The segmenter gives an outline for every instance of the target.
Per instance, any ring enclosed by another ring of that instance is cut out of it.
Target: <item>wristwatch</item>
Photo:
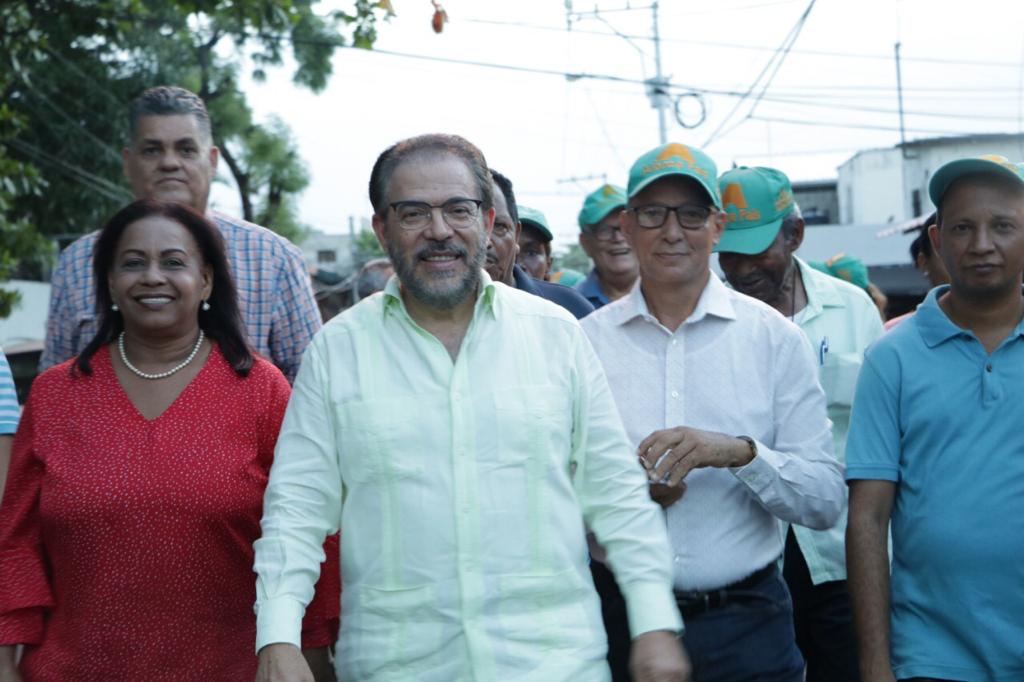
[[[747,443],[751,457],[751,461],[757,457],[758,452],[756,442],[750,436],[740,435],[735,437],[740,440],[742,440]]]

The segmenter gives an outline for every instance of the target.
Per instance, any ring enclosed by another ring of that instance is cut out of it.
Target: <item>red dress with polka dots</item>
[[[163,414],[147,421],[129,400],[114,372],[107,347],[93,356],[91,375],[71,375],[71,361],[45,371],[35,382],[14,442],[8,482],[0,511],[0,644],[28,643],[20,668],[26,681],[158,680],[251,681],[256,674],[253,543],[259,537],[263,495],[290,387],[276,367],[258,357],[247,379],[236,375],[215,345],[202,370]],[[325,545],[327,560],[303,624],[303,647],[327,646],[336,638],[341,601],[337,535]]]

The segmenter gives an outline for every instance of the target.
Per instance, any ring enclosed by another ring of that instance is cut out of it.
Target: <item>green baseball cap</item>
[[[587,196],[578,217],[578,222],[581,230],[598,223],[614,210],[625,207],[627,203],[626,189],[610,184],[605,184]]]
[[[953,182],[966,175],[982,173],[992,173],[1009,178],[1024,186],[1024,164],[1011,162],[1005,157],[998,155],[984,155],[979,157],[965,158],[952,161],[942,166],[932,177],[929,183],[929,195],[933,204],[938,207],[943,197]]]
[[[717,182],[717,168],[713,161],[701,150],[678,143],[670,143],[658,147],[641,156],[630,169],[628,184],[628,197],[632,198],[651,183],[665,177],[680,175],[694,179],[708,194],[713,205],[717,207],[721,206]]]
[[[547,241],[553,241],[553,234],[548,226],[546,218],[541,211],[517,203],[518,215],[521,224],[532,226],[540,231]]]
[[[839,253],[823,263],[817,262],[808,263],[811,267],[832,276],[846,281],[862,289],[867,289],[869,282],[868,270],[863,261],[855,257],[848,256],[844,253]]]
[[[714,250],[718,252],[731,252],[749,255],[760,254],[770,246],[778,233],[784,218],[792,211],[795,204],[790,182],[786,175],[775,169],[763,167],[739,167],[723,174],[719,180],[723,209],[726,215],[726,225],[720,241]]]

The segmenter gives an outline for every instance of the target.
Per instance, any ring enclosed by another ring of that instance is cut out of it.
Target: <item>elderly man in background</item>
[[[161,86],[144,91],[130,106],[130,142],[122,151],[124,171],[134,196],[184,204],[209,217],[225,240],[232,274],[238,290],[239,305],[250,345],[258,352],[272,361],[291,382],[294,378],[304,349],[322,324],[301,252],[287,240],[265,228],[208,209],[209,190],[216,173],[219,151],[213,143],[210,119],[204,103],[196,94],[179,87]],[[95,291],[91,267],[92,251],[98,232],[79,238],[62,252],[52,276],[52,290],[45,345],[40,362],[41,370],[76,356],[96,334]]]
[[[574,317],[546,300],[493,282],[482,268],[494,219],[492,178],[480,151],[464,139],[448,135],[427,135],[402,141],[381,153],[370,176],[373,228],[397,269],[382,296],[372,296],[333,319],[313,341],[302,365],[284,421],[265,500],[262,538],[256,543],[257,631],[261,681],[302,679],[306,667],[297,647],[303,606],[312,598],[324,536],[342,528],[343,623],[335,659],[340,679],[437,681],[534,679],[548,681],[607,680],[606,643],[587,565],[584,522],[605,544],[626,596],[633,636],[632,674],[638,682],[686,680],[688,666],[677,637],[682,624],[672,599],[669,548],[661,515],[646,494],[646,478],[628,443],[599,363]]]
[[[515,261],[519,248],[518,243],[521,229],[515,197],[511,180],[499,172],[491,169],[491,173],[494,183],[494,201],[495,217],[494,226],[488,241],[485,269],[493,280],[544,298],[562,306],[578,319],[593,311],[593,306],[575,290],[565,286],[533,278]]]
[[[834,460],[825,397],[817,381],[816,361],[801,330],[764,303],[729,290],[709,268],[710,251],[720,240],[725,223],[714,162],[698,149],[672,142],[642,155],[631,168],[622,227],[639,261],[640,279],[630,293],[581,321],[602,362],[629,437],[649,473],[651,496],[663,506],[674,551],[675,598],[686,625],[684,644],[692,660],[696,681],[779,680],[802,682],[805,664],[795,643],[790,596],[776,565],[784,549],[779,520],[823,530],[835,525],[843,505],[842,467]],[[628,647],[616,633],[627,613],[609,625],[612,652]],[[612,584],[605,580],[603,597],[615,600]],[[610,571],[621,587],[624,578],[612,562]]]
[[[793,196],[790,180],[777,169],[740,167],[729,171],[718,179],[727,222],[723,236],[715,250],[728,283],[738,291],[765,302],[802,329],[816,352],[819,378],[827,399],[835,454],[843,462],[854,389],[866,348],[884,332],[874,303],[863,289],[814,269],[795,254],[803,242],[805,224]],[[845,509],[838,523],[830,530],[815,530],[799,525],[789,526],[784,557],[784,575],[792,595],[796,641],[807,663],[807,682],[855,682],[859,680],[855,637],[847,588],[844,543],[846,516]]]
[[[621,212],[626,204],[625,190],[617,186],[606,184],[587,196],[578,218],[580,230],[579,245],[593,262],[593,268],[584,281],[576,287],[597,309],[621,297],[630,291],[638,275],[637,260],[632,248],[621,230]]]

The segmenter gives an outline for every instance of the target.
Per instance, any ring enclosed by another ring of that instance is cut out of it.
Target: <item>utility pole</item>
[[[906,159],[904,115],[903,97],[900,54],[901,42],[896,42],[894,46],[897,83],[899,121],[902,156]]]
[[[667,110],[672,104],[669,92],[670,81],[662,73],[661,46],[658,11],[659,11],[659,0],[652,0],[651,5],[644,7],[633,7],[627,1],[625,10],[652,10],[653,36],[655,71],[654,77],[645,79],[645,91],[651,103],[651,107],[657,110],[659,125],[659,142],[664,145],[667,141]],[[601,21],[616,35],[630,43],[641,55],[641,59],[649,58],[649,54],[635,43],[630,36],[624,34],[601,16],[601,11],[596,7],[592,10],[584,12],[574,12],[572,0],[565,0],[567,26],[570,32],[574,21],[578,21],[585,16],[592,17]]]
[[[648,80],[648,95],[651,100],[652,107],[657,109],[659,122],[659,134],[660,144],[664,145],[667,141],[666,110],[669,105],[668,88],[668,81],[663,77],[660,43],[660,38],[658,12],[658,0],[654,0],[651,6],[653,21],[653,42],[655,54],[655,77]]]

